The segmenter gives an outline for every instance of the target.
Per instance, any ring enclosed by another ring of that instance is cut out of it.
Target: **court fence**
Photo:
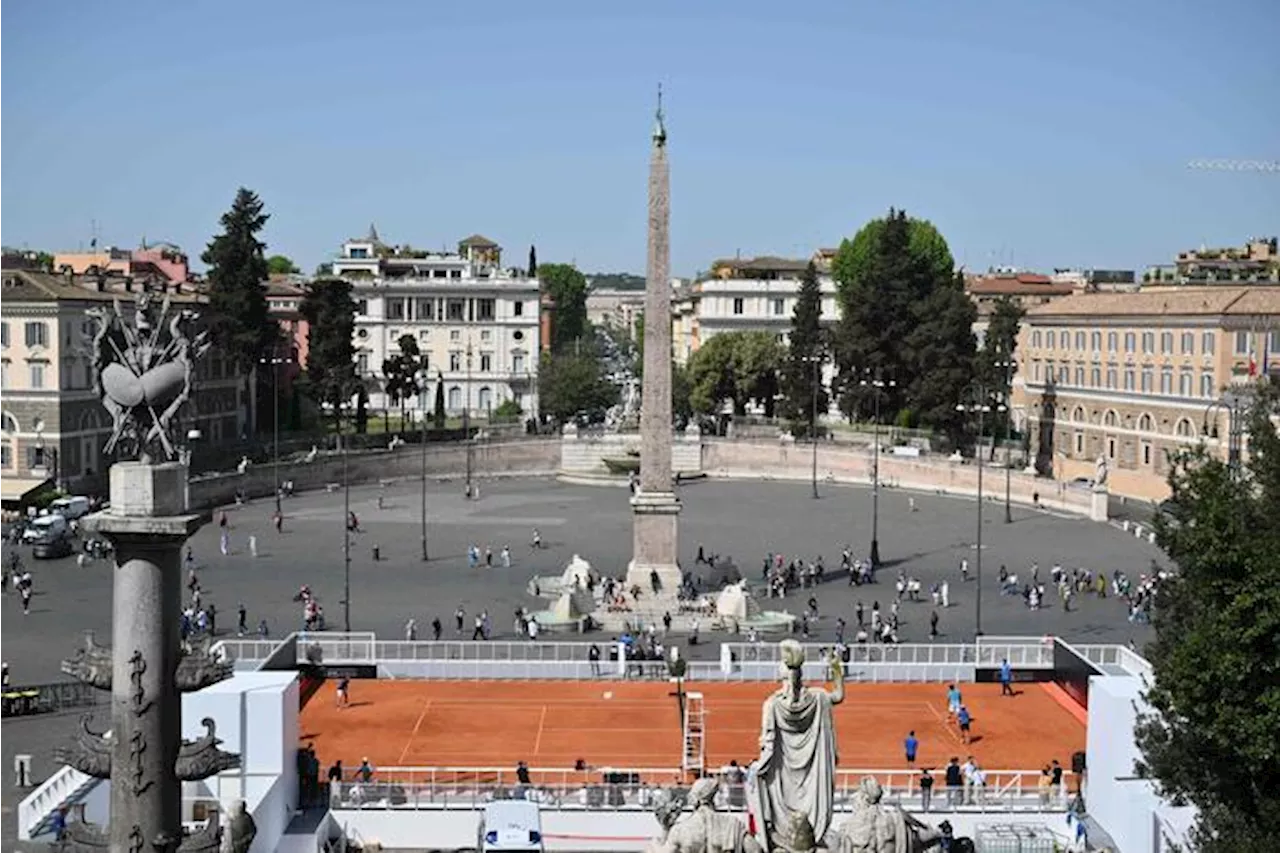
[[[500,799],[520,798],[538,802],[543,809],[651,811],[663,797],[688,792],[690,776],[675,768],[595,768],[588,770],[527,768],[525,781],[511,768],[455,767],[387,767],[377,769],[367,781],[352,777],[330,785],[330,806],[351,809],[460,810],[481,809],[485,803]],[[911,770],[854,769],[837,771],[834,802],[837,812],[850,810],[862,780],[869,775],[881,784],[884,802],[898,804],[914,812],[1028,812],[1065,811],[1075,783],[1070,774],[1065,774],[1062,786],[1041,786],[1041,771],[1025,770],[985,771],[985,784],[948,788],[940,767],[929,794],[920,787],[920,772]],[[742,782],[721,782],[716,807],[726,811],[743,811],[746,807],[746,789]]]
[[[668,680],[672,675],[670,658],[638,658],[621,642],[415,640],[411,641],[379,641],[372,632],[297,632],[282,641],[228,638],[213,645],[215,650],[239,669],[256,669],[282,651],[294,656],[296,664],[332,667],[359,666],[375,670],[380,677],[464,680],[606,680],[619,679]],[[979,637],[975,643],[857,644],[841,647],[846,681],[874,683],[908,682],[925,683],[974,682],[979,670],[995,670],[1007,661],[1014,670],[1053,670],[1053,638]],[[685,679],[692,681],[775,681],[779,676],[780,649],[776,643],[722,642],[718,660],[685,661]],[[1137,675],[1151,670],[1139,655],[1121,646],[1081,646],[1083,655]],[[830,678],[834,644],[803,643],[805,678]],[[292,643],[296,652],[283,648]]]

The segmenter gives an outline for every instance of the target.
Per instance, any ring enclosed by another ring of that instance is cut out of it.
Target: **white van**
[[[67,533],[68,529],[68,520],[58,513],[50,513],[50,514],[38,517],[29,522],[22,532],[22,542],[29,543],[45,539],[52,539]]]
[[[532,853],[544,853],[538,803],[526,800],[514,799],[493,801],[486,804],[479,828],[480,850]]]
[[[50,505],[49,509],[51,513],[60,515],[69,521],[80,518],[88,514],[90,510],[90,503],[89,498],[82,496],[73,496],[55,499]]]

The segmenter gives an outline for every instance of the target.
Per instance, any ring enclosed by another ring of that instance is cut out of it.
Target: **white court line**
[[[537,735],[533,752],[536,757],[539,750],[544,728],[548,707],[545,703],[542,707]]]
[[[403,764],[405,757],[411,748],[413,739],[415,738],[425,717],[432,706],[433,700],[428,699],[425,703],[423,708],[416,722],[412,732],[403,749],[397,764]]]
[[[932,703],[927,702],[923,703],[935,717],[949,738],[959,745],[963,745],[963,740],[958,733],[950,728],[946,717],[933,706]]]

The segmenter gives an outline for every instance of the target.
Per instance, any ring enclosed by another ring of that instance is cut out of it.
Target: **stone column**
[[[681,507],[672,485],[672,445],[673,441],[671,369],[672,353],[669,227],[669,174],[666,150],[666,136],[660,104],[653,136],[648,189],[648,246],[646,280],[644,337],[644,370],[641,407],[641,456],[640,487],[633,499],[633,559],[628,569],[627,585],[637,584],[649,594],[651,572],[658,572],[664,597],[673,601],[681,580],[678,559],[678,516]]]
[[[203,522],[199,515],[185,514],[186,468],[179,463],[151,464],[123,461],[110,467],[110,510],[86,518],[84,527],[107,537],[115,548],[113,603],[113,663],[112,667],[110,849],[122,851],[139,849],[140,839],[147,850],[175,850],[182,838],[181,789],[176,767],[182,741],[180,692],[174,678],[181,659],[179,628],[182,583],[181,547]]]

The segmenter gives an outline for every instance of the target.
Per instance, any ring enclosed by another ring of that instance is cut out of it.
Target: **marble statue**
[[[195,361],[211,347],[206,330],[192,335],[192,327],[199,315],[189,309],[171,311],[168,297],[158,308],[149,292],[138,295],[130,325],[117,299],[109,312],[105,307],[89,309],[85,313],[97,325],[92,339],[96,392],[112,417],[112,431],[103,451],[108,455],[116,453],[150,463],[156,455],[163,461],[178,459],[179,450],[172,436],[175,417],[191,395]]]
[[[663,834],[661,840],[650,847],[650,853],[760,853],[762,848],[750,835],[745,824],[735,815],[715,811],[715,802],[720,783],[714,778],[703,778],[694,783],[689,794],[689,800],[693,806],[693,812],[687,816],[681,817],[685,801],[678,797],[661,800],[656,809]]]
[[[222,842],[221,853],[247,853],[257,833],[256,823],[246,809],[246,803],[240,799],[233,807],[228,827]]]
[[[941,839],[941,833],[914,819],[899,807],[882,804],[883,791],[877,780],[869,776],[863,778],[853,798],[852,815],[837,828],[829,847],[842,853],[921,853],[935,846]]]
[[[757,817],[756,832],[766,851],[795,849],[790,840],[793,813],[803,815],[818,842],[825,838],[832,821],[837,750],[833,708],[844,700],[844,668],[837,657],[833,667],[834,690],[806,687],[803,682],[804,649],[797,641],[788,639],[780,642],[781,664],[785,679],[782,687],[766,700],[763,707],[759,757],[750,765],[747,788],[751,813]]]
[[[1109,471],[1108,463],[1105,455],[1100,454],[1097,458],[1095,465],[1095,472],[1094,485],[1097,487],[1105,486],[1107,482]]]

